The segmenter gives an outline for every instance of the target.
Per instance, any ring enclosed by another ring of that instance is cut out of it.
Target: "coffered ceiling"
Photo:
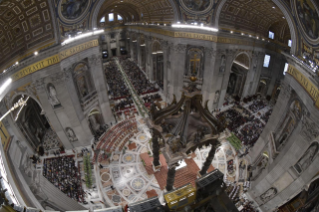
[[[0,68],[6,60],[6,63],[15,57],[23,56],[27,52],[40,46],[54,41],[54,36],[53,27],[50,10],[48,3],[48,0],[3,0],[0,4]]]
[[[174,12],[169,0],[108,0],[103,4],[101,8],[98,17],[99,21],[103,15],[104,16],[111,12],[116,12],[122,15],[124,19],[132,21],[132,15],[134,15],[134,21],[140,21],[140,20],[151,23],[152,22],[169,22],[173,21],[174,17]],[[141,13],[143,15],[141,18]]]
[[[222,28],[228,28],[246,31],[263,36],[267,36],[270,27],[275,24],[283,25],[287,25],[287,21],[283,18],[284,16],[280,9],[270,0],[227,0],[222,9],[219,19],[219,26]],[[288,0],[287,2],[289,5],[290,3]]]

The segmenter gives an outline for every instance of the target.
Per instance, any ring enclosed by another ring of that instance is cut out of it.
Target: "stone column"
[[[207,100],[209,100],[208,104],[210,112],[212,110],[213,100],[214,99],[210,94],[214,93],[213,89],[214,71],[215,60],[213,58],[213,48],[207,47],[204,48],[205,53],[205,57],[204,61],[205,61],[203,73],[202,77],[203,79],[202,91],[203,95],[203,104],[205,104]]]
[[[146,61],[145,72],[149,80],[150,78],[151,80],[152,74],[152,57],[151,59],[152,55],[152,38],[149,36],[145,36],[145,49]]]
[[[163,76],[164,74],[163,79],[163,92],[164,94],[167,93],[167,89],[168,69],[168,57],[169,47],[169,43],[166,41],[161,41],[161,45],[163,52]]]
[[[137,55],[137,64],[140,68],[142,67],[141,63],[142,64],[141,54],[140,39],[140,35],[142,34],[138,34],[137,39],[136,46],[137,50],[136,48],[137,53],[136,51]]]
[[[259,83],[260,76],[263,68],[263,64],[265,55],[265,53],[263,52],[256,55],[257,63],[257,65],[255,69],[255,72],[253,77],[252,84],[251,89],[248,90],[247,95],[253,95],[255,94],[258,87]]]
[[[118,31],[116,34],[116,44],[117,48],[116,52],[117,56],[118,56],[122,55],[120,53],[120,42],[119,42],[121,35]]]
[[[115,122],[115,120],[112,112],[110,106],[107,87],[106,85],[106,81],[104,71],[102,67],[102,63],[101,59],[98,54],[93,54],[89,59],[89,63],[91,71],[92,79],[94,83],[98,96],[102,115],[105,123]]]
[[[158,138],[157,136],[153,136],[152,142],[153,152],[153,163],[154,167],[156,167],[160,165],[159,158],[159,147],[160,149],[158,142]]]
[[[175,165],[171,165],[173,166],[169,167],[168,173],[167,180],[166,190],[169,191],[173,190],[173,189],[175,178],[176,169],[174,168],[176,168]]]
[[[173,51],[171,56],[170,57],[172,61],[174,61],[171,65],[171,72],[169,77],[170,81],[171,82],[169,82],[172,88],[172,94],[170,91],[166,98],[170,101],[173,99],[173,94],[175,94],[177,101],[180,99],[181,95],[181,91],[183,87],[183,82],[184,72],[186,61],[186,54],[187,46],[184,44],[175,44],[173,48]]]
[[[283,57],[278,56],[273,58],[274,62],[272,65],[271,72],[271,80],[268,87],[267,95],[269,95],[271,96],[276,82],[278,78],[283,75],[283,74],[285,63],[282,58]]]
[[[235,52],[231,50],[226,50],[225,57],[226,55],[225,69],[225,73],[224,71],[223,76],[222,83],[220,91],[220,95],[217,108],[221,108],[221,107],[223,104],[224,100],[227,90],[230,74],[232,65],[234,58]]]
[[[206,173],[210,166],[214,158],[215,153],[216,149],[215,145],[212,145],[211,149],[208,156],[207,157],[205,162],[200,172],[199,171],[200,175],[202,175],[206,174]]]
[[[110,41],[111,41],[109,32],[108,34],[106,34],[107,49],[108,53],[108,59],[112,57],[113,56],[112,53],[111,49],[111,45]]]

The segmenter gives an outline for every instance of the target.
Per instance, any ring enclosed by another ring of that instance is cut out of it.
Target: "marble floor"
[[[163,198],[162,194],[167,190],[162,189],[153,173],[149,175],[145,167],[145,163],[140,156],[142,153],[153,154],[149,142],[151,138],[146,126],[140,123],[138,128],[139,132],[137,133],[126,143],[123,151],[113,151],[109,158],[101,161],[102,168],[100,168],[97,163],[94,168],[97,169],[97,184],[100,186],[101,194],[107,205],[112,206],[116,206],[120,205],[125,206],[126,204],[146,199],[157,195],[162,202]],[[214,159],[212,163],[213,167],[217,168],[227,176],[227,180],[232,182],[236,181],[240,183],[245,182],[247,175],[247,161],[244,159],[238,159],[235,149],[230,144],[227,140],[223,140],[220,148],[217,149]],[[207,157],[210,147],[195,150],[196,151],[193,159],[199,168],[201,168]],[[233,168],[231,169],[227,168],[228,161],[233,161]],[[241,169],[239,166],[241,162]]]

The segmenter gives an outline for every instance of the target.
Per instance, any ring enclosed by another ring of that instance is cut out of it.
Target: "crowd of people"
[[[110,98],[116,100],[118,99],[125,98],[129,96],[130,96],[129,90],[128,89],[125,84],[121,74],[115,62],[112,61],[107,64],[105,72],[107,82],[109,89],[109,95],[112,97]]]
[[[270,110],[265,113],[265,114],[261,116],[261,119],[266,123],[267,123],[269,119],[271,114],[272,114],[272,109],[270,109]]]
[[[138,95],[149,94],[147,93],[157,92],[158,90],[155,85],[155,84],[150,83],[148,79],[147,79],[145,75],[139,68],[135,63],[129,60],[121,60],[121,63],[124,70],[126,74],[130,80]]]
[[[76,165],[74,159],[71,157],[64,156],[60,157],[46,159],[44,160],[43,169],[43,176],[46,178],[59,189],[63,192],[69,197],[81,203],[85,203],[84,197],[84,193],[82,189],[81,180],[81,175],[79,169]]]
[[[128,108],[132,108],[130,107],[134,106],[133,100],[132,100],[131,96],[129,96],[124,99],[118,100],[120,101],[116,103],[114,107],[116,111],[123,110]]]
[[[266,108],[266,103],[262,100],[254,100],[253,102],[249,107],[250,110],[254,113],[255,113],[264,108],[265,106]]]
[[[234,131],[239,127],[249,121],[250,121],[251,118],[244,117],[236,110],[232,108],[217,115],[217,117],[221,123],[223,125],[229,129],[230,131]]]
[[[242,128],[240,131],[235,131],[235,135],[241,140],[244,145],[249,146],[253,146],[258,139],[263,130],[264,126],[260,121],[260,120],[255,118],[255,119],[243,127]]]

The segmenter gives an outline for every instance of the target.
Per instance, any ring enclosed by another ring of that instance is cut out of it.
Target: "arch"
[[[82,99],[83,99],[88,96],[95,90],[90,71],[89,72],[90,68],[89,66],[85,61],[81,61],[73,65],[73,70],[72,72],[73,78],[79,98]]]
[[[298,33],[297,35],[298,30],[297,29],[293,18],[288,8],[285,7],[280,0],[272,0],[273,3],[280,9],[284,16],[288,24],[290,31],[292,43],[291,50],[291,54],[296,54],[297,52],[298,42],[297,44]],[[224,6],[227,1],[228,0],[222,0],[216,9],[215,22],[214,24],[216,28],[219,28],[220,16],[221,13]]]
[[[250,55],[246,52],[239,52],[235,57],[232,63],[232,66],[234,62],[235,63],[247,69],[248,71],[250,68],[250,66],[252,62],[251,61],[252,59]]]
[[[157,40],[155,40],[152,44],[152,54],[162,53],[162,48],[160,42]]]

